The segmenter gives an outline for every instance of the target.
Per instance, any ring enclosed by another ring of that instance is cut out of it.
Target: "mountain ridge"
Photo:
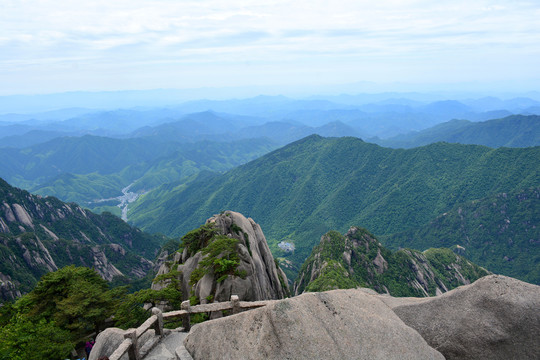
[[[142,197],[130,211],[131,221],[147,231],[159,231],[171,235],[178,235],[201,223],[207,213],[216,213],[225,209],[232,209],[257,219],[264,229],[273,252],[280,257],[291,259],[299,266],[309,254],[314,244],[313,240],[330,230],[344,231],[350,226],[360,223],[378,236],[397,232],[422,225],[459,203],[488,196],[497,193],[522,189],[540,184],[540,147],[514,149],[506,148],[492,149],[485,146],[438,143],[410,150],[384,148],[355,138],[324,138],[312,135],[223,174],[176,189],[169,187],[156,198],[149,193]],[[296,248],[293,253],[283,253],[277,247],[278,241],[292,240]]]

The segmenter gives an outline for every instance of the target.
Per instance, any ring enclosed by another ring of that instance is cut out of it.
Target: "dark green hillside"
[[[449,249],[430,249],[422,253],[416,250],[404,249],[392,252],[382,246],[374,236],[364,229],[352,227],[344,236],[336,231],[331,231],[322,236],[320,243],[314,247],[312,253],[303,265],[298,277],[295,282],[295,293],[299,294],[306,291],[325,291],[329,290],[362,287],[372,288],[380,293],[388,293],[394,296],[431,296],[443,293],[459,286],[471,283],[481,277],[489,274],[486,270],[472,263],[463,257],[456,254]]]
[[[90,267],[94,267],[103,278],[110,280],[116,277],[123,277],[130,280],[143,278],[151,268],[160,245],[165,237],[149,235],[127,224],[117,217],[107,213],[97,215],[72,203],[65,203],[53,197],[41,197],[13,187],[0,178],[0,300],[10,299],[30,290],[43,274],[71,264]]]
[[[10,183],[38,194],[58,197],[62,201],[75,202],[96,212],[109,211],[121,216],[120,200],[114,198],[122,195],[122,190],[130,185],[129,191],[135,193],[147,191],[160,185],[172,182],[184,182],[197,173],[204,170],[223,172],[265,154],[278,147],[273,141],[266,139],[248,139],[231,142],[218,142],[202,141],[194,143],[166,142],[159,139],[116,139],[92,136],[58,138],[46,143],[22,149],[0,148],[0,175]]]
[[[22,149],[0,149],[0,156],[3,160],[0,164],[0,176],[16,186],[29,188],[42,183],[64,173],[81,174],[87,174],[95,172],[102,174],[110,174],[118,171],[128,166],[155,159],[163,154],[172,152],[175,148],[174,144],[152,142],[142,139],[127,139],[123,140],[86,135],[82,137],[70,137],[58,138],[45,143]]]
[[[497,194],[480,200],[476,200],[457,205],[450,210],[424,226],[395,234],[382,239],[384,243],[393,247],[406,246],[418,249],[425,249],[431,247],[454,247],[459,246],[460,251],[473,261],[491,270],[540,285],[540,188],[536,187],[525,190]]]
[[[483,145],[491,147],[528,147],[540,145],[540,116],[536,115],[525,116],[523,115],[513,115],[504,118],[479,122],[472,122],[465,120],[453,120],[416,133],[401,135],[388,139],[374,141],[383,146],[410,148],[442,141],[454,143]]]
[[[148,194],[139,201],[130,214],[135,224],[151,232],[160,232],[170,235],[179,235],[202,222],[209,213],[216,213],[224,209],[233,209],[259,220],[274,253],[292,260],[294,266],[299,266],[310,253],[316,239],[331,229],[343,231],[353,224],[363,224],[378,235],[389,234],[421,226],[458,203],[491,195],[535,186],[540,183],[540,148],[513,149],[439,143],[408,150],[394,150],[367,143],[355,138],[324,138],[314,135],[303,139],[230,171],[224,175],[207,179],[176,188],[158,189],[160,196]],[[293,253],[281,253],[276,244],[283,239],[291,240],[297,248]]]

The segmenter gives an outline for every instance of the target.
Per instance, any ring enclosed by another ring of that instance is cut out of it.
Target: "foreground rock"
[[[110,356],[120,345],[125,340],[124,336],[128,331],[117,328],[107,328],[98,335],[94,346],[87,360],[96,360],[103,356]],[[141,353],[147,353],[154,344],[157,339],[156,338],[154,330],[150,330],[146,332],[138,339]],[[119,360],[129,360],[128,354],[126,352]]]
[[[540,359],[540,287],[507,277],[492,275],[483,278],[470,285],[464,286],[437,297],[425,299],[409,299],[387,298],[386,301],[406,324],[417,330],[430,345],[439,351],[448,359]]]
[[[399,298],[377,294],[374,290],[362,289],[338,290],[320,293],[307,293],[294,298],[273,302],[266,307],[217,320],[194,325],[184,344],[195,360],[204,359],[457,359],[538,359],[540,352],[540,287],[504,276],[490,275],[478,280],[473,284],[460,287],[437,297],[427,298]]]
[[[375,296],[359,290],[336,290],[328,292],[304,294],[294,298],[274,302],[266,307],[246,312],[233,316],[195,325],[183,344],[195,359],[359,359],[445,359],[442,355],[428,345],[418,333],[403,323],[390,308]]]

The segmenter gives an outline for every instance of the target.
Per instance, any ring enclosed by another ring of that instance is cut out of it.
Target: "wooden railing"
[[[232,295],[230,301],[190,306],[189,300],[182,302],[180,310],[163,313],[157,308],[152,308],[152,316],[137,328],[125,333],[124,340],[108,359],[113,360],[119,360],[123,355],[127,353],[130,360],[140,360],[143,356],[140,351],[139,340],[142,335],[148,330],[153,328],[158,339],[163,336],[163,321],[181,318],[182,320],[184,331],[190,331],[190,317],[191,314],[230,310],[234,314],[238,313],[243,310],[253,309],[267,305],[271,301],[252,301],[254,302],[239,301],[238,295]]]

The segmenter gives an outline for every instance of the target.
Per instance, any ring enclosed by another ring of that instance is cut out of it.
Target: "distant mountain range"
[[[383,146],[398,148],[412,148],[442,141],[453,143],[472,144],[484,145],[491,147],[527,147],[540,145],[540,116],[536,115],[525,116],[523,115],[513,115],[498,119],[490,120],[482,122],[473,122],[466,120],[452,120],[421,131],[402,135],[383,140],[379,139],[372,139],[368,140]]]
[[[287,275],[292,279],[321,235],[332,229],[342,231],[355,224],[360,224],[378,235],[387,235],[420,227],[458,204],[495,195],[499,193],[518,191],[538,186],[540,182],[540,147],[493,149],[481,146],[438,143],[408,150],[390,149],[366,143],[356,138],[325,138],[313,135],[277,150],[219,176],[205,177],[180,187],[173,185],[165,185],[143,196],[130,210],[130,219],[145,230],[177,236],[200,224],[209,213],[216,213],[225,209],[232,209],[258,219],[274,253],[291,262]],[[276,246],[282,240],[293,242],[296,248],[293,252],[284,252]],[[490,271],[502,271],[503,267],[491,266]],[[503,264],[502,255],[498,264]],[[406,242],[399,246],[409,246]]]
[[[276,123],[305,127],[303,130],[286,134],[282,144],[315,133],[325,136],[338,136],[324,132],[323,125],[339,122],[351,128],[348,134],[365,138],[376,137],[385,138],[422,130],[453,119],[464,119],[472,121],[483,121],[515,114],[540,114],[540,102],[529,98],[518,98],[503,100],[492,97],[476,99],[426,101],[429,97],[420,97],[416,94],[407,94],[413,98],[424,98],[422,101],[400,98],[391,98],[397,94],[382,94],[378,96],[345,96],[297,100],[281,96],[260,96],[246,99],[217,101],[207,100],[192,101],[166,107],[145,107],[104,110],[73,108],[30,114],[0,114],[0,146],[21,148],[50,140],[57,136],[73,136],[92,135],[124,138],[129,137],[152,136],[170,140],[193,142],[204,140],[216,140],[216,136],[225,136],[230,140],[249,137],[273,136],[265,133],[270,127],[256,128],[262,125]],[[0,97],[0,111],[2,100],[7,100]],[[122,106],[120,101],[116,106]]]

